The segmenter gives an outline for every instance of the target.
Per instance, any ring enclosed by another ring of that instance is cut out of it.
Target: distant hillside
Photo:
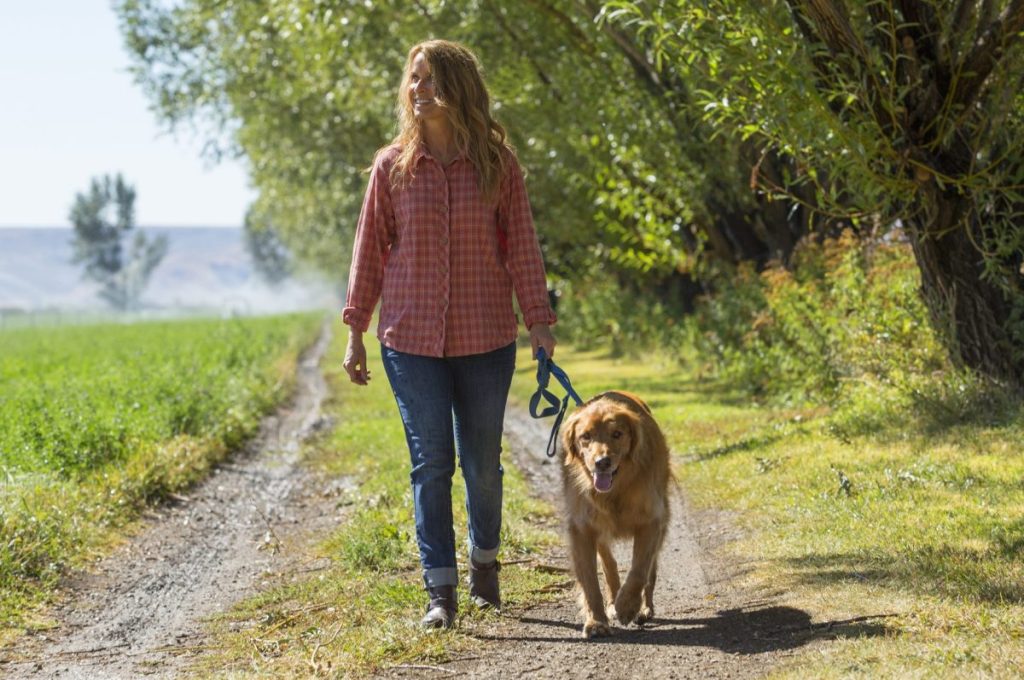
[[[155,271],[142,299],[145,307],[158,308],[199,307],[227,312],[251,313],[327,307],[333,305],[343,282],[289,281],[275,290],[258,279],[244,246],[242,229],[206,228],[151,228],[141,230],[148,234],[165,234],[169,241],[168,254]],[[97,285],[82,279],[80,267],[72,264],[72,229],[0,228],[0,310],[31,310],[50,309],[73,310],[103,309],[106,305],[97,295]]]

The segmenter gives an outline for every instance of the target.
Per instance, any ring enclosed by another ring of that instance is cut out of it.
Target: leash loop
[[[545,453],[548,457],[552,457],[556,454],[557,444],[556,437],[569,404],[570,399],[574,400],[577,406],[583,404],[582,400],[573,388],[567,374],[550,359],[543,348],[538,348],[537,353],[538,368],[537,373],[538,389],[530,399],[530,413],[533,418],[544,418],[552,415],[556,416]],[[566,391],[566,395],[561,401],[547,389],[548,387],[552,374]],[[541,410],[540,406],[542,398],[549,404]]]

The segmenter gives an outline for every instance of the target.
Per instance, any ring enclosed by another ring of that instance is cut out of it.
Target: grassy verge
[[[1019,677],[1024,671],[1024,454],[1024,422],[1019,406],[1003,404],[994,412],[966,402],[893,407],[872,390],[847,413],[830,414],[820,410],[765,410],[710,384],[690,381],[668,362],[613,360],[596,353],[572,353],[563,348],[558,360],[583,397],[610,388],[634,390],[650,402],[677,455],[676,470],[688,499],[698,507],[732,510],[744,529],[744,538],[722,549],[752,567],[747,584],[810,613],[815,621],[841,621],[861,617],[880,617],[871,626],[833,626],[838,640],[826,648],[807,647],[774,673],[780,677]],[[529,395],[530,384],[519,382],[519,397]]]
[[[423,631],[417,625],[425,604],[415,539],[406,443],[395,403],[381,370],[376,345],[368,342],[373,378],[368,388],[355,387],[341,369],[345,336],[341,330],[323,364],[333,397],[324,408],[337,419],[335,431],[308,447],[308,461],[326,477],[346,477],[353,481],[352,490],[337,497],[346,520],[337,531],[313,548],[311,558],[325,558],[329,566],[308,577],[291,579],[245,602],[215,622],[218,652],[202,661],[207,671],[226,669],[227,674],[268,674],[278,677],[305,677],[317,674],[360,676],[391,665],[439,662],[450,659],[479,644],[470,633],[496,615],[468,606],[463,588],[459,627],[449,632]],[[529,497],[524,481],[512,466],[506,467],[501,587],[506,608],[513,609],[550,596],[567,577],[537,569],[546,550],[557,541],[557,520],[551,508]],[[464,545],[466,518],[460,477],[456,475],[453,501],[458,545]],[[521,369],[519,379],[533,379]],[[521,364],[529,360],[521,353]]]
[[[145,506],[204,477],[211,465],[254,433],[263,414],[290,392],[297,353],[311,342],[320,324],[315,315],[223,321],[212,320],[14,330],[0,335],[4,347],[0,367],[0,506],[0,642],[28,627],[46,627],[50,622],[33,612],[52,596],[62,573],[108,551]]]

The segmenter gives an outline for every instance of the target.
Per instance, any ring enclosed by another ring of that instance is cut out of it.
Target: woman
[[[378,330],[384,366],[404,424],[412,465],[411,478],[420,558],[429,601],[422,626],[450,628],[457,612],[457,578],[451,490],[457,452],[466,486],[470,585],[469,595],[479,606],[499,608],[498,557],[502,495],[501,438],[504,411],[514,367],[518,323],[511,300],[514,289],[535,352],[542,346],[551,357],[556,343],[548,327],[556,321],[546,291],[546,279],[522,173],[502,127],[490,117],[489,100],[475,56],[460,44],[432,39],[410,49],[397,104],[399,135],[376,155],[357,230],[343,318],[350,330],[344,366],[352,382],[364,386],[370,378],[363,339],[378,299],[382,302]]]

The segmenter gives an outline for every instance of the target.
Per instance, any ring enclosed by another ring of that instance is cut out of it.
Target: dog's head
[[[589,477],[592,488],[599,493],[610,493],[620,475],[628,475],[634,466],[643,466],[646,447],[643,418],[650,418],[647,406],[637,398],[623,393],[608,392],[582,406],[567,419],[562,429],[562,442],[564,450],[564,465],[569,466],[581,466],[581,471]]]

